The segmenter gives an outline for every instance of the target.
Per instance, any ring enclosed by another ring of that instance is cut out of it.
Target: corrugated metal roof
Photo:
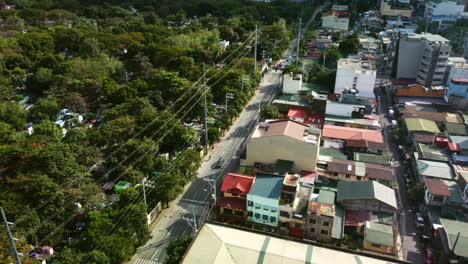
[[[394,246],[394,242],[393,229],[391,225],[382,224],[373,222],[366,222],[365,229],[364,240],[371,243],[392,247]]]
[[[435,122],[431,120],[429,120],[418,118],[404,118],[406,126],[409,131],[424,131],[434,133],[439,133],[440,131]]]
[[[337,201],[366,199],[374,199],[378,200],[395,208],[397,208],[396,198],[394,190],[386,186],[375,181],[339,181],[338,186]]]

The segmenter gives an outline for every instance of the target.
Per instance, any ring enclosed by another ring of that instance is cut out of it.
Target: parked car
[[[389,107],[388,109],[388,113],[389,117],[394,117],[395,116],[395,112],[392,107]]]
[[[424,229],[424,225],[425,225],[423,217],[421,213],[419,212],[418,211],[415,215],[416,227],[421,230]]]
[[[392,128],[396,128],[398,125],[397,121],[395,120],[391,120],[391,124]]]
[[[218,169],[222,167],[224,163],[224,159],[225,158],[221,157],[213,164],[213,168]]]

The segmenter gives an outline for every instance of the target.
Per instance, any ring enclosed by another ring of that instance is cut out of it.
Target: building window
[[[316,220],[315,219],[311,219],[309,220],[310,224],[316,224]]]
[[[281,217],[285,217],[289,218],[290,216],[290,214],[288,212],[284,211],[280,211],[280,215]]]
[[[311,228],[310,231],[313,233],[315,233],[315,228]]]
[[[262,219],[266,221],[268,220],[268,215],[262,215]]]
[[[243,216],[244,215],[243,211],[235,210],[234,213],[234,215],[239,216]]]
[[[261,209],[261,205],[257,203],[255,203],[255,209]]]
[[[321,234],[324,235],[328,235],[328,231],[326,230],[321,230]]]
[[[324,221],[322,225],[325,226],[329,226],[329,222],[325,221],[325,223]]]
[[[435,202],[443,202],[443,197],[442,196],[434,195],[432,200]]]
[[[232,214],[232,209],[228,208],[224,208],[224,213],[227,214]]]
[[[271,216],[270,218],[270,222],[276,222],[276,217]]]
[[[372,243],[371,246],[375,248],[380,248],[380,245],[378,244]]]
[[[247,212],[247,216],[252,217],[253,216],[253,212],[249,211]]]
[[[271,212],[276,213],[277,211],[277,209],[276,208],[273,208],[272,207]]]
[[[269,209],[266,205],[265,207],[264,205],[263,210],[268,211],[269,211]]]
[[[348,175],[347,173],[345,176],[346,179],[349,179],[350,177],[349,173]]]
[[[248,200],[248,206],[251,207],[253,206],[253,201]]]
[[[255,218],[259,219],[260,218],[260,214],[259,213],[255,213]]]

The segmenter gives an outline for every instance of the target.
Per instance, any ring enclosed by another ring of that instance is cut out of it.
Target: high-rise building
[[[420,85],[429,86],[442,85],[444,80],[444,74],[451,48],[450,41],[440,36],[428,33],[419,34],[409,33],[403,33],[400,37],[399,42],[396,77],[399,79],[415,79]]]

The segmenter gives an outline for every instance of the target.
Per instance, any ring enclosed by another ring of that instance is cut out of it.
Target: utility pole
[[[152,181],[148,181],[145,177],[142,181],[143,190],[144,200],[145,207],[148,208],[147,202],[146,191],[146,187],[154,188],[155,186],[154,187],[154,182]]]
[[[326,60],[326,52],[324,51],[323,53],[324,57],[323,64],[323,68],[325,68]]]
[[[227,116],[228,108],[228,99],[234,99],[234,94],[232,93],[226,93],[225,98],[225,113]]]
[[[204,182],[205,181],[212,187],[213,191],[213,196],[214,204],[216,204],[217,197],[216,190],[217,186],[216,185],[216,177],[215,175],[214,179],[208,178],[203,178]]]
[[[10,230],[9,226],[14,224],[12,223],[7,221],[4,211],[2,207],[0,207],[0,210],[3,220],[4,221],[7,235],[10,241],[12,252],[14,255],[16,262],[16,264],[21,264],[20,256],[24,255],[22,254],[17,252],[15,241],[18,241],[18,239],[13,237]]]
[[[299,55],[300,46],[301,34],[301,27],[302,19],[300,16],[299,20],[299,24],[298,35],[296,55],[296,64],[298,63]]]
[[[203,79],[204,97],[204,119],[205,137],[205,154],[209,153],[208,152],[208,120],[207,109],[207,102],[206,95],[207,91],[206,78],[206,74],[205,63],[203,63]]]
[[[256,24],[255,26],[255,36],[254,53],[254,73],[256,73],[257,69],[257,44],[258,32],[257,34],[258,30],[258,26]]]

